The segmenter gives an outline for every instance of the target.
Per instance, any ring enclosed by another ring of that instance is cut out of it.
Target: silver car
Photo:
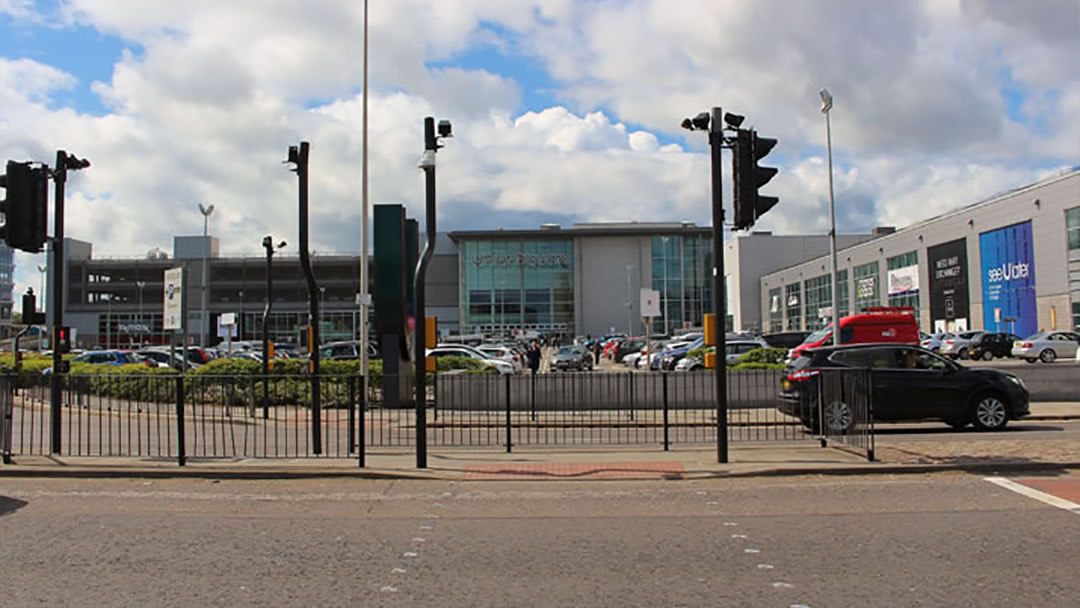
[[[1054,331],[1052,332],[1040,332],[1018,341],[1014,342],[1011,353],[1013,357],[1022,358],[1031,363],[1040,360],[1045,363],[1051,363],[1060,357],[1071,359],[1077,357],[1077,352],[1080,347],[1080,337],[1077,333],[1064,331]]]
[[[940,352],[945,340],[955,338],[955,334],[948,332],[936,332],[923,339],[920,344],[922,347],[935,353]]]
[[[972,341],[979,336],[986,332],[983,330],[975,330],[955,334],[954,337],[943,339],[939,354],[948,356],[954,359],[969,359],[968,349]]]

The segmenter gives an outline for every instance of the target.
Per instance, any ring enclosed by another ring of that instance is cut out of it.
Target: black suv
[[[1021,341],[1020,337],[1010,333],[984,333],[974,339],[968,346],[968,354],[970,359],[980,359],[988,361],[998,357],[1010,357],[1014,342]]]
[[[818,370],[829,368],[870,368],[873,421],[903,421],[942,420],[958,430],[971,423],[979,430],[1000,430],[1010,421],[1029,415],[1029,394],[1022,380],[1016,376],[1000,370],[965,367],[920,347],[900,344],[865,344],[807,349],[787,369],[780,392],[781,412],[798,417],[808,428],[817,429]]]

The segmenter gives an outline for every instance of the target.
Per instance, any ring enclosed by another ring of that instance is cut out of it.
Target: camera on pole
[[[6,216],[6,222],[0,230],[0,234],[10,247],[31,253],[41,253],[46,241],[48,176],[48,169],[42,166],[35,167],[29,162],[7,161],[5,174],[0,177],[0,187],[6,189],[6,197],[0,204],[0,209]]]
[[[772,179],[778,172],[778,168],[760,166],[759,162],[777,145],[777,139],[759,137],[753,129],[737,129],[733,144],[734,218],[734,227],[737,231],[751,228],[758,219],[779,202],[778,197],[762,195],[757,191]]]

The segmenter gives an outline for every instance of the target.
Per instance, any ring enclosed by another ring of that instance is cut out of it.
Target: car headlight
[[[1013,382],[1023,389],[1027,390],[1024,382],[1021,377],[1011,375],[1007,377]]]

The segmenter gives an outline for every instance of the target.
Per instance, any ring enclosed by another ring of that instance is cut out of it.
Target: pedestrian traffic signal
[[[779,198],[772,196],[761,196],[757,190],[768,183],[778,172],[778,168],[759,166],[758,162],[767,155],[778,144],[776,139],[758,137],[756,131],[740,129],[736,131],[733,153],[734,211],[734,229],[739,230],[749,229],[763,215],[779,202]]]
[[[71,349],[71,331],[70,327],[60,327],[56,333],[56,336],[54,348],[58,353],[63,354],[70,353]]]
[[[0,187],[6,189],[6,197],[0,204],[0,211],[6,215],[5,225],[0,229],[0,234],[10,247],[32,253],[42,252],[46,239],[48,171],[43,167],[34,167],[28,162],[7,161],[5,174],[0,177]]]

